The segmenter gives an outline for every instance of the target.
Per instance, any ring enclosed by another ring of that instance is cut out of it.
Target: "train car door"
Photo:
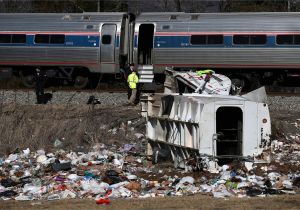
[[[142,24],[139,26],[138,45],[138,64],[143,65],[151,65],[152,63],[153,50],[154,34],[154,24]]]
[[[117,26],[114,24],[104,24],[103,26],[102,24],[101,35],[100,53],[101,71],[103,73],[113,73],[116,71],[115,52],[115,43]]]
[[[148,24],[143,24],[139,25],[138,40],[137,58],[138,64],[138,71],[140,78],[139,82],[142,83],[153,83],[154,78],[153,63],[153,55],[154,35],[155,26],[154,24],[150,24],[146,23]]]

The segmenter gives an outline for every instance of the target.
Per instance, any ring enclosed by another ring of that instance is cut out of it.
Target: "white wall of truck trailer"
[[[218,158],[252,158],[261,153],[264,146],[269,142],[271,131],[271,125],[268,104],[261,102],[262,97],[254,97],[251,93],[245,96],[236,96],[189,94],[182,94],[172,93],[170,94],[159,94],[149,95],[147,99],[147,104],[143,107],[147,120],[147,137],[149,141],[150,150],[165,149],[169,150],[173,160],[176,162],[183,162],[189,158],[192,153]],[[257,91],[257,95],[262,91]]]

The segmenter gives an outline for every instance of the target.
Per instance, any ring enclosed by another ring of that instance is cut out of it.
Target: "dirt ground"
[[[124,106],[114,107],[102,106],[74,105],[67,106],[65,105],[30,105],[26,106],[10,105],[4,105],[0,107],[0,118],[1,122],[0,127],[1,134],[0,143],[0,157],[8,154],[18,149],[25,149],[28,147],[33,151],[42,148],[49,151],[57,149],[74,150],[87,150],[98,143],[103,143],[111,145],[120,145],[134,141],[138,141],[134,134],[137,133],[145,133],[145,121],[140,115],[139,107],[130,107]],[[217,199],[207,195],[203,195],[199,194],[191,196],[141,199],[120,199],[112,200],[111,204],[107,206],[98,206],[93,199],[87,200],[37,201],[20,202],[14,201],[0,201],[0,209],[132,209],[231,209],[300,209],[300,193],[295,195],[286,195],[263,198],[243,198]],[[299,131],[292,130],[290,124],[300,117],[300,115],[289,113],[275,113],[271,113],[274,138],[284,138],[285,135],[292,134]],[[60,148],[55,148],[55,142],[58,138],[63,143]]]
[[[94,200],[74,200],[52,201],[32,201],[28,202],[6,201],[0,201],[0,209],[6,210],[13,209],[51,209],[56,210],[70,209],[74,210],[81,209],[95,209],[99,210],[104,209],[124,209],[133,210],[137,209],[142,210],[151,210],[162,209],[166,210],[177,209],[212,209],[216,210],[221,209],[237,209],[235,210],[246,209],[300,209],[300,195],[290,195],[261,198],[241,198],[219,199],[204,195],[198,195],[179,197],[156,198],[140,199],[120,199],[114,200],[108,205],[97,205]]]

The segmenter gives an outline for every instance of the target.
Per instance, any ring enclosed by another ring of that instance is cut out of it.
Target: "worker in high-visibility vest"
[[[196,74],[199,76],[203,76],[207,74],[211,74],[209,75],[216,73],[214,71],[210,69],[205,69],[207,70],[200,70],[196,71]]]
[[[134,64],[130,64],[131,68],[130,67],[131,72],[127,79],[128,85],[131,90],[131,95],[129,99],[129,103],[130,105],[134,105],[136,100],[137,92],[137,84],[139,80],[137,73],[136,75],[136,70],[134,68]]]
[[[203,78],[204,79],[204,83],[199,91],[201,93],[203,92],[207,83],[209,82],[212,75],[212,74],[216,73],[214,71],[210,69],[205,69],[207,70],[202,70],[196,71],[197,76],[199,76]]]

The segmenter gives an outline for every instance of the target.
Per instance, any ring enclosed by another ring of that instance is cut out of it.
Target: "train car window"
[[[95,27],[92,25],[88,25],[87,24],[86,29],[93,29]]]
[[[190,43],[193,45],[205,45],[206,43],[206,35],[191,35]]]
[[[262,45],[266,44],[267,40],[267,36],[265,35],[234,35],[233,38],[233,44],[240,45]]]
[[[292,45],[293,43],[293,35],[277,35],[276,38],[276,43],[279,45]]]
[[[233,38],[233,44],[240,45],[249,45],[249,35],[234,35]]]
[[[170,29],[170,25],[163,25],[162,28],[164,30],[169,30]]]
[[[24,34],[13,34],[12,37],[12,43],[26,43],[26,35]]]
[[[299,45],[300,43],[300,35],[294,35],[294,43],[295,45]]]
[[[65,35],[51,35],[50,38],[50,44],[64,44],[65,42]]]
[[[223,44],[223,35],[208,35],[207,38],[207,43],[208,45],[213,44]]]
[[[223,35],[191,35],[190,43],[193,45],[214,45],[223,44]]]
[[[39,35],[35,35],[35,43],[42,44],[49,44],[50,35],[42,34],[37,34]]]
[[[112,37],[110,36],[112,35],[103,35],[102,38],[102,44],[111,44]]]
[[[9,34],[0,34],[0,43],[11,43],[11,35]]]
[[[267,39],[266,35],[250,35],[250,44],[253,45],[262,45],[266,44],[267,40]]]

